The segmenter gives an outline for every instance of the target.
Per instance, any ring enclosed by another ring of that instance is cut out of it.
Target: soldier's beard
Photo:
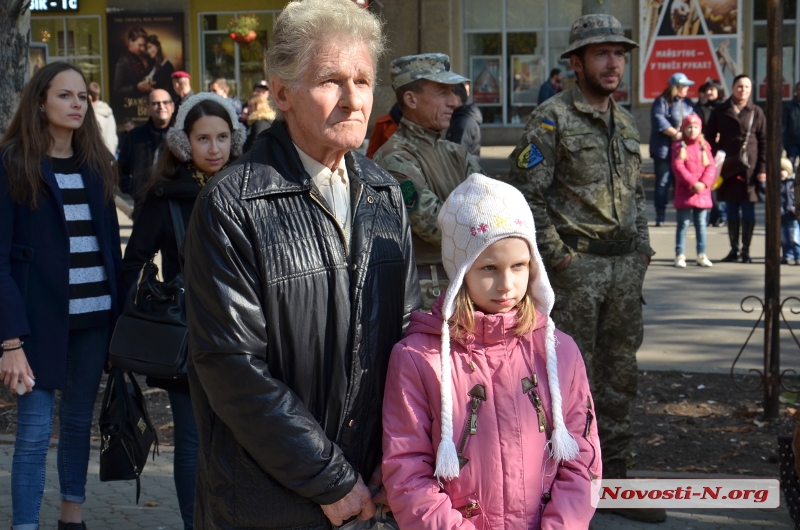
[[[598,77],[583,76],[583,79],[579,79],[579,84],[583,90],[587,91],[596,96],[607,97],[614,93],[617,89],[621,81],[621,75],[619,76],[616,84],[612,87],[604,86],[599,80],[605,73],[601,73]]]

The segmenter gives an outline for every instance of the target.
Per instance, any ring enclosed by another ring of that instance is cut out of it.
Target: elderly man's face
[[[293,140],[308,154],[327,166],[331,155],[338,158],[346,151],[360,146],[365,137],[373,102],[374,69],[371,55],[365,44],[346,43],[334,43],[316,55],[306,69],[298,88],[289,88],[278,80],[270,83],[276,103],[284,114]]]

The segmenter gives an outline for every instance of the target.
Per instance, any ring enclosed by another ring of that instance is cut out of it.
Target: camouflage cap
[[[439,53],[427,53],[423,54],[404,56],[391,61],[390,69],[392,84],[392,88],[396,91],[399,87],[420,79],[425,79],[445,84],[453,85],[470,80],[450,70],[450,61],[448,55]]]
[[[636,42],[625,37],[621,23],[614,16],[605,14],[592,14],[582,16],[575,21],[571,27],[568,47],[561,55],[561,59],[567,59],[577,50],[588,45],[598,43],[622,43],[628,51],[640,47]]]

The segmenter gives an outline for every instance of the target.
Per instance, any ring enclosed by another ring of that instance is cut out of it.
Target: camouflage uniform
[[[610,100],[612,132],[601,115],[591,106],[576,85],[538,106],[528,118],[524,135],[510,157],[512,168],[508,179],[526,196],[533,212],[537,228],[537,242],[556,294],[552,316],[557,326],[575,339],[583,354],[598,415],[598,427],[601,441],[604,477],[624,476],[624,464],[631,437],[630,413],[637,391],[636,353],[643,339],[642,301],[641,294],[646,265],[640,254],[652,256],[645,214],[645,197],[642,185],[638,131],[630,114]],[[558,274],[553,269],[569,255],[572,261]]]
[[[420,283],[423,299],[423,310],[428,311],[438,295],[448,284],[442,265],[441,250],[441,235],[437,220],[439,210],[449,194],[471,174],[484,172],[477,161],[460,145],[443,139],[441,132],[426,128],[403,117],[397,130],[375,154],[372,159],[400,182],[411,226],[416,262],[422,273],[426,272],[431,278],[421,278]],[[427,79],[446,84],[455,84],[466,79],[449,71],[449,60],[445,54],[424,54],[397,58],[391,65],[392,85],[396,89],[417,79]]]

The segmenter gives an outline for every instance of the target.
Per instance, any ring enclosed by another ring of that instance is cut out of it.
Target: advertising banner
[[[184,18],[182,13],[166,14],[150,14],[120,13],[107,15],[108,53],[108,65],[111,79],[110,102],[117,124],[124,123],[129,117],[136,126],[148,120],[147,98],[154,89],[168,90],[172,98],[176,98],[172,85],[171,74],[175,71],[184,69]]]
[[[643,102],[651,102],[659,96],[667,86],[669,78],[675,73],[682,72],[696,84],[689,89],[689,98],[697,98],[699,86],[710,80],[719,80],[729,95],[732,79],[742,71],[741,0],[640,0],[641,37],[639,98]]]

